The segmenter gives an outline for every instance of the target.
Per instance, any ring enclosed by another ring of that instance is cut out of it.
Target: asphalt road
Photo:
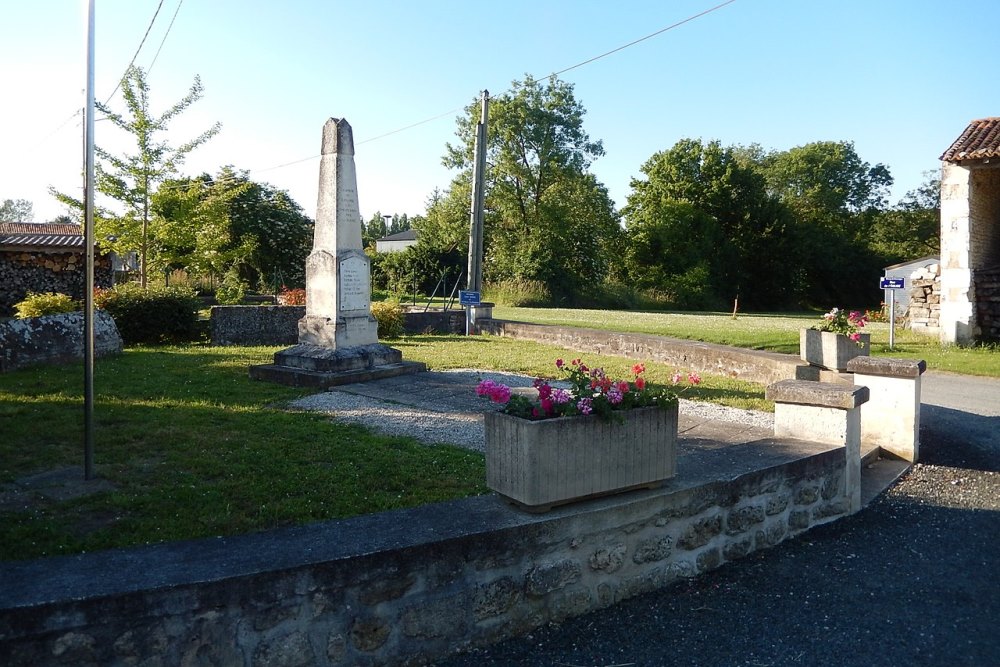
[[[921,461],[887,492],[858,514],[820,527],[769,550],[756,553],[697,578],[555,625],[549,625],[519,638],[436,663],[442,667],[505,665],[600,666],[679,665],[750,667],[797,665],[841,667],[953,666],[1000,667],[1000,552],[996,541],[1000,533],[1000,381],[928,372],[923,379]]]

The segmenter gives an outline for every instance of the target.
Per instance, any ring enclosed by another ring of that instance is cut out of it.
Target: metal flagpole
[[[95,0],[87,0],[87,45],[86,100],[84,142],[85,183],[84,190],[84,240],[86,251],[84,291],[84,397],[85,423],[84,450],[84,476],[88,481],[94,477],[94,379],[94,271],[95,267],[94,246],[94,188],[95,184],[94,153],[94,115],[95,103],[94,80],[94,52]]]

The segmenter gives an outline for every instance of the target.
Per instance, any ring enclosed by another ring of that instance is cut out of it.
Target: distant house
[[[396,252],[400,252],[417,243],[417,232],[413,229],[408,229],[376,240],[376,251],[381,253]]]
[[[78,225],[49,223],[0,223],[0,317],[14,315],[13,305],[24,299],[28,292],[58,292],[68,294],[75,299],[82,299],[85,282],[84,272],[86,261],[84,237]],[[95,286],[108,287],[112,285],[112,261],[109,255],[97,255],[95,259]]]

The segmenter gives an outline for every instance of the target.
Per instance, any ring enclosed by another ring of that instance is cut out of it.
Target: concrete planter
[[[861,346],[851,340],[847,335],[811,329],[800,329],[800,358],[812,365],[841,372],[846,371],[848,361],[859,356],[870,356],[870,334],[861,334]]]
[[[547,511],[553,506],[577,500],[639,488],[654,488],[676,474],[678,419],[677,403],[667,408],[643,408],[623,413],[624,423],[603,420],[593,415],[531,421],[496,412],[485,413],[485,429],[487,486],[528,511]]]

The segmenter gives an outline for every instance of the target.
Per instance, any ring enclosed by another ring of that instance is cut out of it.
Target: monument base
[[[426,367],[424,363],[403,361],[401,351],[379,343],[367,345],[336,349],[308,344],[300,344],[277,353],[273,364],[250,366],[249,373],[251,378],[292,386],[311,387],[320,389],[425,371]]]

